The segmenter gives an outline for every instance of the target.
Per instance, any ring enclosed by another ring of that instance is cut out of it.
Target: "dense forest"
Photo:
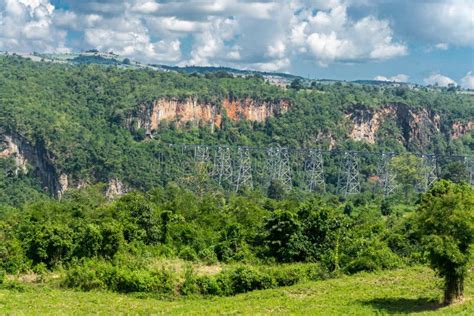
[[[368,152],[431,153],[446,155],[468,155],[474,152],[473,128],[474,102],[472,96],[458,93],[454,90],[399,86],[377,86],[349,83],[314,83],[310,86],[293,85],[286,89],[267,83],[262,76],[237,77],[221,72],[201,74],[186,74],[148,70],[129,70],[107,65],[77,65],[36,62],[14,56],[0,57],[0,136],[3,140],[2,174],[0,184],[4,189],[0,197],[2,202],[14,205],[48,191],[56,195],[60,187],[75,188],[100,182],[108,183],[114,178],[130,189],[150,190],[169,182],[160,170],[160,152],[165,144],[194,144],[260,146],[275,144],[292,147],[317,147],[329,150],[355,150]],[[219,121],[208,121],[197,119],[178,122],[180,114],[162,121],[151,130],[137,123],[141,108],[149,109],[155,100],[173,100],[185,102],[191,99],[196,104],[202,104],[219,113]],[[284,102],[286,108],[256,120],[234,117],[223,108],[223,100],[251,100],[254,110]],[[25,172],[17,172],[22,159],[28,161],[20,168]],[[365,179],[371,177],[371,166],[364,174]],[[19,154],[12,153],[12,147],[18,147]],[[326,180],[334,182],[335,175]]]
[[[334,82],[314,82],[308,86],[297,79],[286,88],[272,84],[259,74],[241,77],[222,72],[192,74],[125,69],[110,65],[77,65],[41,62],[11,56],[0,58],[0,283],[9,288],[20,287],[14,276],[29,272],[35,274],[35,281],[67,288],[153,293],[166,296],[193,295],[232,295],[253,290],[291,285],[306,280],[318,280],[354,273],[429,263],[445,280],[445,301],[450,302],[461,295],[467,268],[472,260],[474,193],[468,182],[472,176],[470,156],[474,153],[474,97],[450,89]],[[193,176],[171,177],[187,157],[183,146],[203,145],[259,149],[248,159],[257,168],[262,148],[317,148],[324,153],[326,173],[323,177],[326,187],[321,191],[303,190],[304,177],[295,176],[286,185],[277,179],[268,179],[263,168],[261,185],[228,190],[207,171],[205,164],[196,164]],[[359,153],[361,188],[356,193],[342,194],[337,190],[338,152],[349,156]],[[377,153],[393,153],[389,168],[399,189],[389,194],[380,191],[374,176],[381,156]],[[426,172],[422,153],[435,155],[439,181],[427,183],[422,191],[418,186]],[[164,170],[162,157],[175,157]]]

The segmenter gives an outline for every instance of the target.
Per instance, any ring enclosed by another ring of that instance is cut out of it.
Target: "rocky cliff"
[[[32,144],[24,139],[25,138],[16,133],[12,133],[8,134],[0,134],[0,142],[2,145],[0,148],[0,158],[10,157],[14,159],[16,166],[16,174],[21,173],[29,173],[40,178],[42,184],[45,190],[48,190],[53,196],[61,197],[64,192],[68,187],[68,177],[57,170],[54,163],[54,157],[52,157],[41,143]]]
[[[217,127],[220,127],[223,117],[226,116],[233,121],[245,120],[261,122],[270,117],[277,116],[287,111],[289,107],[288,101],[284,100],[277,102],[272,102],[260,101],[249,98],[241,99],[235,99],[225,98],[217,107],[208,103],[199,102],[196,98],[188,98],[184,100],[179,100],[175,98],[161,98],[147,104],[142,104],[128,114],[126,118],[126,124],[129,129],[133,127],[144,129],[150,132],[156,130],[162,121],[175,122],[179,126],[188,122],[210,124]]]
[[[426,108],[415,109],[411,108],[405,104],[398,103],[396,104],[389,104],[381,108],[375,109],[368,108],[363,105],[356,105],[349,110],[345,116],[349,126],[349,137],[354,140],[359,141],[363,141],[373,144],[377,142],[377,134],[386,120],[392,120],[401,131],[401,135],[390,135],[394,137],[401,136],[398,140],[406,146],[419,147],[426,147],[432,141],[433,137],[441,132],[442,119],[440,115]],[[452,139],[456,139],[474,131],[474,122],[468,121],[466,122],[456,122],[444,128],[447,132],[444,136]]]
[[[62,197],[66,190],[73,188],[78,189],[87,185],[87,183],[80,179],[76,181],[69,175],[57,169],[54,157],[46,150],[44,145],[40,143],[32,144],[19,134],[15,133],[11,133],[11,135],[4,134],[0,134],[0,158],[13,158],[16,167],[15,174],[17,176],[21,173],[30,175],[39,178],[44,190],[49,192],[52,195],[58,198]],[[126,193],[129,189],[117,178],[113,178],[108,180],[105,193],[107,197],[112,198]]]

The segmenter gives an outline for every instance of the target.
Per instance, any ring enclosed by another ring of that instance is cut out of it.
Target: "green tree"
[[[264,226],[267,233],[265,240],[269,250],[270,255],[276,258],[280,262],[291,262],[299,255],[298,246],[301,233],[301,225],[296,215],[288,211],[276,211],[266,222]]]
[[[282,200],[284,197],[286,193],[285,187],[281,181],[276,179],[271,180],[271,181],[267,191],[267,194],[269,198],[277,200]]]
[[[397,182],[402,186],[405,196],[405,200],[408,200],[409,193],[414,190],[417,184],[423,180],[423,173],[424,167],[421,159],[411,154],[405,154],[393,158],[390,164],[390,168],[394,171],[396,178]]]
[[[474,240],[474,190],[466,184],[455,184],[449,181],[441,180],[435,184],[422,198],[418,211],[417,222],[418,232],[422,237],[422,245],[427,252],[431,267],[444,279],[444,303],[449,304],[463,296],[464,286],[464,280],[468,270],[468,266]]]
[[[450,163],[446,166],[442,175],[442,178],[456,183],[460,183],[462,181],[467,181],[469,174],[465,164],[463,162],[457,161],[453,161],[455,162]]]
[[[290,88],[295,90],[297,91],[303,89],[304,87],[302,80],[298,78],[299,79],[295,79],[291,82],[290,87]]]

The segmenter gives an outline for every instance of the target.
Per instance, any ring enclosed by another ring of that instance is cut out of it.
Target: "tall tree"
[[[422,244],[427,252],[431,267],[444,279],[444,303],[449,304],[463,297],[464,280],[468,270],[468,265],[474,241],[474,190],[465,183],[457,184],[444,180],[435,183],[431,189],[423,196],[418,210],[417,221],[418,232],[422,238]]]
[[[411,154],[406,154],[395,157],[391,160],[390,167],[394,171],[396,178],[397,182],[402,186],[405,196],[405,200],[407,200],[410,192],[413,191],[417,184],[423,180],[423,173],[424,167],[421,159]]]

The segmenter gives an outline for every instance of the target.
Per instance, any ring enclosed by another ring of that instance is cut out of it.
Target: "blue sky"
[[[93,48],[109,51],[144,62],[180,65],[222,65],[240,68],[294,73],[307,77],[349,80],[362,79],[378,79],[444,85],[455,83],[466,88],[474,88],[474,0],[313,0],[282,0],[278,1],[258,0],[207,0],[171,1],[149,0],[0,0],[0,50],[20,52],[72,52]]]

